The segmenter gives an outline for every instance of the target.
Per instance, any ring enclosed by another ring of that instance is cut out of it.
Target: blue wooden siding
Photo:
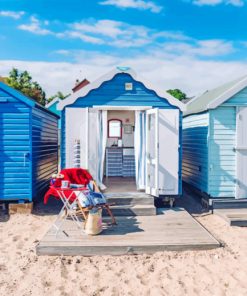
[[[39,109],[35,108],[32,113],[32,161],[33,159],[32,174],[34,183],[33,184],[33,197],[40,198],[42,194],[49,184],[49,181],[52,174],[57,172],[58,167],[58,127],[57,118]]]
[[[245,88],[239,92],[233,96],[233,97],[228,100],[223,104],[221,105],[224,106],[247,106],[247,88]]]
[[[58,108],[57,107],[58,101],[56,102],[49,107],[48,110],[49,110],[54,113],[58,115],[60,118],[61,116],[61,111],[56,109]],[[58,128],[61,129],[61,121],[59,118],[58,124]]]
[[[149,90],[141,83],[134,80],[131,76],[127,74],[122,73],[114,76],[112,80],[104,82],[98,89],[93,90],[89,92],[89,94],[82,98],[78,98],[76,102],[74,102],[73,107],[91,107],[94,105],[101,105],[124,106],[148,106],[164,108],[172,108],[176,109],[177,107],[173,106],[166,100],[157,96],[153,90]],[[125,83],[133,83],[133,91],[125,91]]]
[[[208,138],[209,116],[209,112],[204,112],[206,113],[192,115],[184,118],[183,121],[183,170],[182,168],[183,176],[183,181],[194,186],[203,192],[208,192]]]
[[[30,156],[31,152],[30,147],[30,108],[25,104],[14,98],[6,92],[0,89],[0,200],[32,200],[31,185],[32,180],[30,179],[31,167],[31,161]]]
[[[224,107],[222,106],[210,111],[210,129],[209,148],[210,152],[209,161],[209,187],[208,194],[213,197],[235,197],[235,190],[236,168],[236,153],[234,149],[236,141],[236,107]]]

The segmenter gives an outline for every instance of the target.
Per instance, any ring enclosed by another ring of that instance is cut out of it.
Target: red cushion
[[[64,175],[63,179],[60,178],[56,179],[54,184],[53,185],[52,183],[50,188],[45,195],[44,200],[45,205],[47,203],[50,196],[52,196],[58,199],[59,199],[59,196],[56,189],[60,189],[62,180],[64,180],[68,181],[72,184],[78,184],[87,186],[91,180],[93,180],[92,176],[91,175],[87,170],[79,168],[72,168],[70,169],[65,169],[61,170],[60,174]],[[64,193],[67,198],[73,190],[68,190]],[[75,195],[73,195],[70,200],[71,202],[75,199]]]

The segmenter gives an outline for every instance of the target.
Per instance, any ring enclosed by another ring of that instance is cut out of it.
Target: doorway
[[[135,178],[136,172],[135,165],[136,167],[135,158],[135,142],[134,138],[135,128],[135,111],[129,110],[109,110],[107,113],[107,139],[105,159],[104,168],[104,177],[103,184],[107,187],[106,192],[133,192],[137,191],[136,181]]]

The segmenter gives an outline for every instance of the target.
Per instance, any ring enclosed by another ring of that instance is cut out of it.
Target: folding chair
[[[79,220],[78,215],[77,207],[80,203],[78,199],[78,195],[75,193],[79,190],[64,189],[58,188],[60,189],[56,189],[58,195],[60,199],[63,203],[63,207],[58,215],[56,220],[53,224],[53,225],[56,230],[56,236],[62,228],[63,225],[66,219],[69,218],[75,223],[79,230],[83,232],[84,234],[84,229],[82,226],[82,222]],[[87,217],[83,210],[81,213],[83,216],[86,221]],[[85,191],[85,189],[79,191],[80,193],[79,194],[83,195]],[[67,235],[65,231],[63,231],[66,235]],[[67,194],[65,193],[69,193],[69,195]]]

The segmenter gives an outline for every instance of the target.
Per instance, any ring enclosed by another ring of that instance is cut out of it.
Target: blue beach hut
[[[43,192],[47,187],[51,175],[57,171],[58,153],[58,116],[38,104],[33,100],[3,83],[0,83],[0,201],[14,201],[23,202],[28,201],[30,202],[40,197]]]
[[[135,73],[132,69],[125,67],[118,67],[100,78],[84,87],[64,100],[60,101],[57,106],[61,111],[61,158],[62,168],[80,166],[88,169],[99,184],[103,187],[103,182],[109,189],[113,186],[117,187],[118,192],[143,190],[147,193],[157,197],[161,196],[176,197],[182,193],[181,166],[181,141],[183,104],[166,92],[162,89],[153,86]]]
[[[247,198],[247,134],[246,130],[247,126],[247,77],[243,77],[234,81],[225,84],[215,89],[208,91],[187,103],[187,110],[184,114],[183,123],[183,180],[204,194],[209,202],[221,199],[243,199]]]

